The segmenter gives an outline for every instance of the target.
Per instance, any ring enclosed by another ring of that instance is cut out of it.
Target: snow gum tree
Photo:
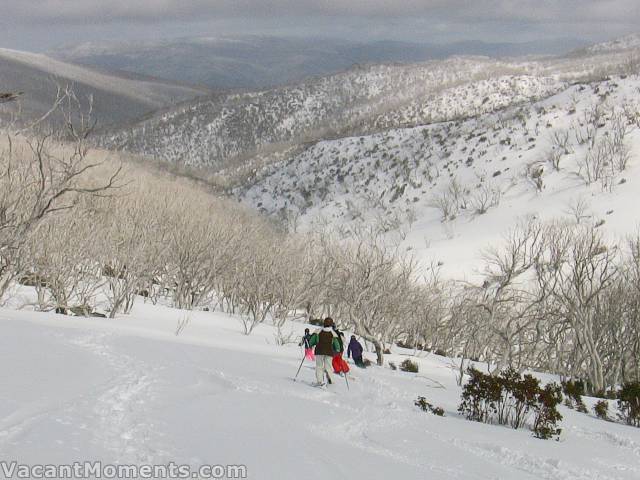
[[[328,295],[334,305],[337,317],[348,321],[356,333],[374,345],[378,365],[383,365],[385,345],[397,339],[400,333],[406,331],[407,319],[413,306],[407,295],[414,283],[416,274],[416,265],[413,259],[401,255],[397,246],[385,244],[379,236],[368,237],[364,235],[350,245],[332,252],[335,269],[333,273],[334,280]]]
[[[116,168],[96,182],[92,175],[104,163],[91,161],[86,157],[89,151],[88,138],[95,125],[91,117],[92,105],[90,99],[87,105],[82,105],[71,91],[59,89],[57,99],[48,115],[58,113],[63,120],[61,129],[44,131],[16,130],[10,126],[0,146],[0,301],[12,280],[19,274],[21,257],[19,252],[31,233],[49,216],[73,208],[81,195],[105,195],[117,187],[120,168]]]

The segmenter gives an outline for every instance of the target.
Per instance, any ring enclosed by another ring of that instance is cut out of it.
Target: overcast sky
[[[319,36],[366,40],[397,40],[419,42],[448,42],[460,40],[472,40],[512,42],[570,38],[598,41],[640,31],[640,0],[0,0],[0,47],[43,51],[63,45],[92,41],[165,38],[192,35],[264,34],[273,35]]]

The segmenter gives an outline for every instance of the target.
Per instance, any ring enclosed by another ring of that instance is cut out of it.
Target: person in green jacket
[[[337,335],[333,329],[333,320],[328,316],[323,323],[323,328],[319,331],[314,333],[310,338],[309,343],[311,347],[315,347],[316,365],[316,382],[313,386],[320,386],[324,385],[324,374],[326,373],[328,383],[332,384],[331,370],[332,372],[332,360],[335,353],[340,351],[340,343]]]

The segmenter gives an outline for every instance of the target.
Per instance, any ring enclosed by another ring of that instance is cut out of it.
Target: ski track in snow
[[[45,369],[50,357],[58,374],[51,385],[36,385],[22,373],[8,379],[23,393],[5,392],[0,398],[4,418],[0,417],[0,452],[38,460],[42,454],[55,459],[94,458],[121,463],[159,464],[178,459],[196,466],[208,462],[222,448],[221,461],[239,454],[239,460],[254,468],[267,467],[275,450],[302,443],[310,447],[300,455],[283,460],[283,466],[319,465],[315,452],[324,445],[335,455],[345,451],[341,464],[323,471],[323,475],[348,474],[360,464],[372,479],[389,478],[389,472],[406,472],[400,477],[444,480],[533,479],[563,480],[576,479],[620,480],[640,478],[640,439],[636,428],[600,421],[588,415],[567,412],[562,425],[564,432],[561,442],[535,440],[530,432],[464,421],[456,412],[459,395],[454,373],[437,357],[415,358],[421,365],[419,375],[377,368],[351,370],[349,391],[343,377],[335,376],[335,383],[325,389],[313,388],[314,365],[305,362],[295,383],[292,376],[300,363],[295,349],[277,347],[266,356],[259,338],[248,338],[211,326],[209,317],[201,323],[211,329],[207,336],[225,346],[188,344],[190,337],[174,338],[174,320],[167,322],[169,335],[163,340],[126,335],[117,324],[104,329],[83,325],[75,329],[49,328],[44,336],[35,326],[6,325],[8,334],[20,335],[45,352],[31,363]],[[445,409],[444,419],[420,412],[412,403],[419,394]],[[11,356],[28,363],[33,353],[18,349]],[[71,385],[70,392],[54,391],[56,385]],[[62,382],[64,376],[80,376],[72,383]],[[246,350],[234,351],[229,346],[236,342]],[[86,369],[75,370],[79,361],[88,362]]]
[[[557,458],[547,458],[522,452],[506,447],[488,443],[467,442],[461,439],[452,439],[450,443],[465,451],[484,459],[488,459],[495,463],[516,469],[531,475],[531,478],[555,480],[572,480],[597,478],[601,480],[614,480],[618,478],[605,475],[602,471],[596,472],[573,466]]]
[[[576,426],[570,426],[570,432],[579,437],[593,439],[602,440],[617,448],[622,448],[640,458],[640,443],[632,440],[627,437],[610,432],[594,430]]]
[[[157,368],[121,352],[116,352],[109,342],[112,336],[103,334],[89,334],[72,340],[74,345],[87,349],[102,359],[115,374],[112,380],[106,384],[96,398],[88,400],[94,403],[92,411],[99,420],[99,426],[93,433],[95,442],[111,451],[118,460],[150,464],[166,453],[153,448],[153,425],[139,421],[144,418],[145,404],[154,398],[153,388],[155,383],[154,372]]]
[[[18,441],[22,435],[26,432],[41,419],[47,416],[58,408],[45,402],[39,402],[27,405],[17,410],[4,418],[0,422],[0,450],[9,443]]]
[[[15,444],[41,422],[50,419],[62,426],[73,426],[80,431],[85,430],[98,419],[98,428],[92,427],[92,443],[106,448],[113,453],[113,458],[122,461],[131,461],[148,463],[154,459],[159,452],[154,451],[151,441],[151,432],[152,426],[139,421],[147,398],[153,398],[152,389],[154,383],[152,366],[143,363],[131,356],[116,352],[109,344],[110,335],[91,333],[69,339],[68,344],[88,350],[106,363],[113,376],[107,383],[87,390],[78,396],[65,401],[49,401],[41,400],[27,404],[0,420],[0,450],[10,444]],[[89,412],[93,418],[85,418],[78,421],[78,412]],[[58,439],[57,443],[62,443],[64,439]]]

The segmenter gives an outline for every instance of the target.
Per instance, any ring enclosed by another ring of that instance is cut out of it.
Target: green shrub
[[[623,385],[623,386],[618,393],[618,402],[619,418],[628,425],[640,427],[640,382],[631,382]]]
[[[544,439],[549,439],[559,435],[561,431],[557,424],[562,420],[562,415],[558,412],[557,407],[562,402],[562,395],[560,386],[556,384],[547,384],[544,389],[539,390],[535,407],[536,414],[532,430],[537,438]]]
[[[540,386],[539,380],[529,374],[523,376],[514,369],[508,369],[496,375],[487,375],[471,367],[467,371],[470,378],[463,388],[462,399],[458,411],[468,419],[485,423],[496,423],[502,425],[508,425],[516,429],[529,425],[538,438],[550,438],[560,432],[557,424],[562,418],[557,410],[557,406],[562,400],[561,388],[555,384],[547,385],[543,390]]]
[[[414,362],[410,359],[405,359],[400,365],[400,370],[405,371],[403,372],[417,373],[419,372],[419,368],[418,364]]]
[[[437,407],[428,402],[424,396],[420,396],[415,400],[414,404],[419,407],[422,411],[426,412],[431,413],[438,416],[444,416],[444,411],[441,407]]]
[[[609,405],[607,401],[605,400],[600,400],[595,404],[594,408],[594,412],[598,418],[605,420],[610,420],[609,417],[608,411]]]
[[[577,410],[582,413],[587,413],[588,411],[583,401],[582,397],[585,393],[585,388],[584,383],[580,380],[573,381],[569,380],[562,384],[562,388],[565,398],[565,404],[568,408]]]

